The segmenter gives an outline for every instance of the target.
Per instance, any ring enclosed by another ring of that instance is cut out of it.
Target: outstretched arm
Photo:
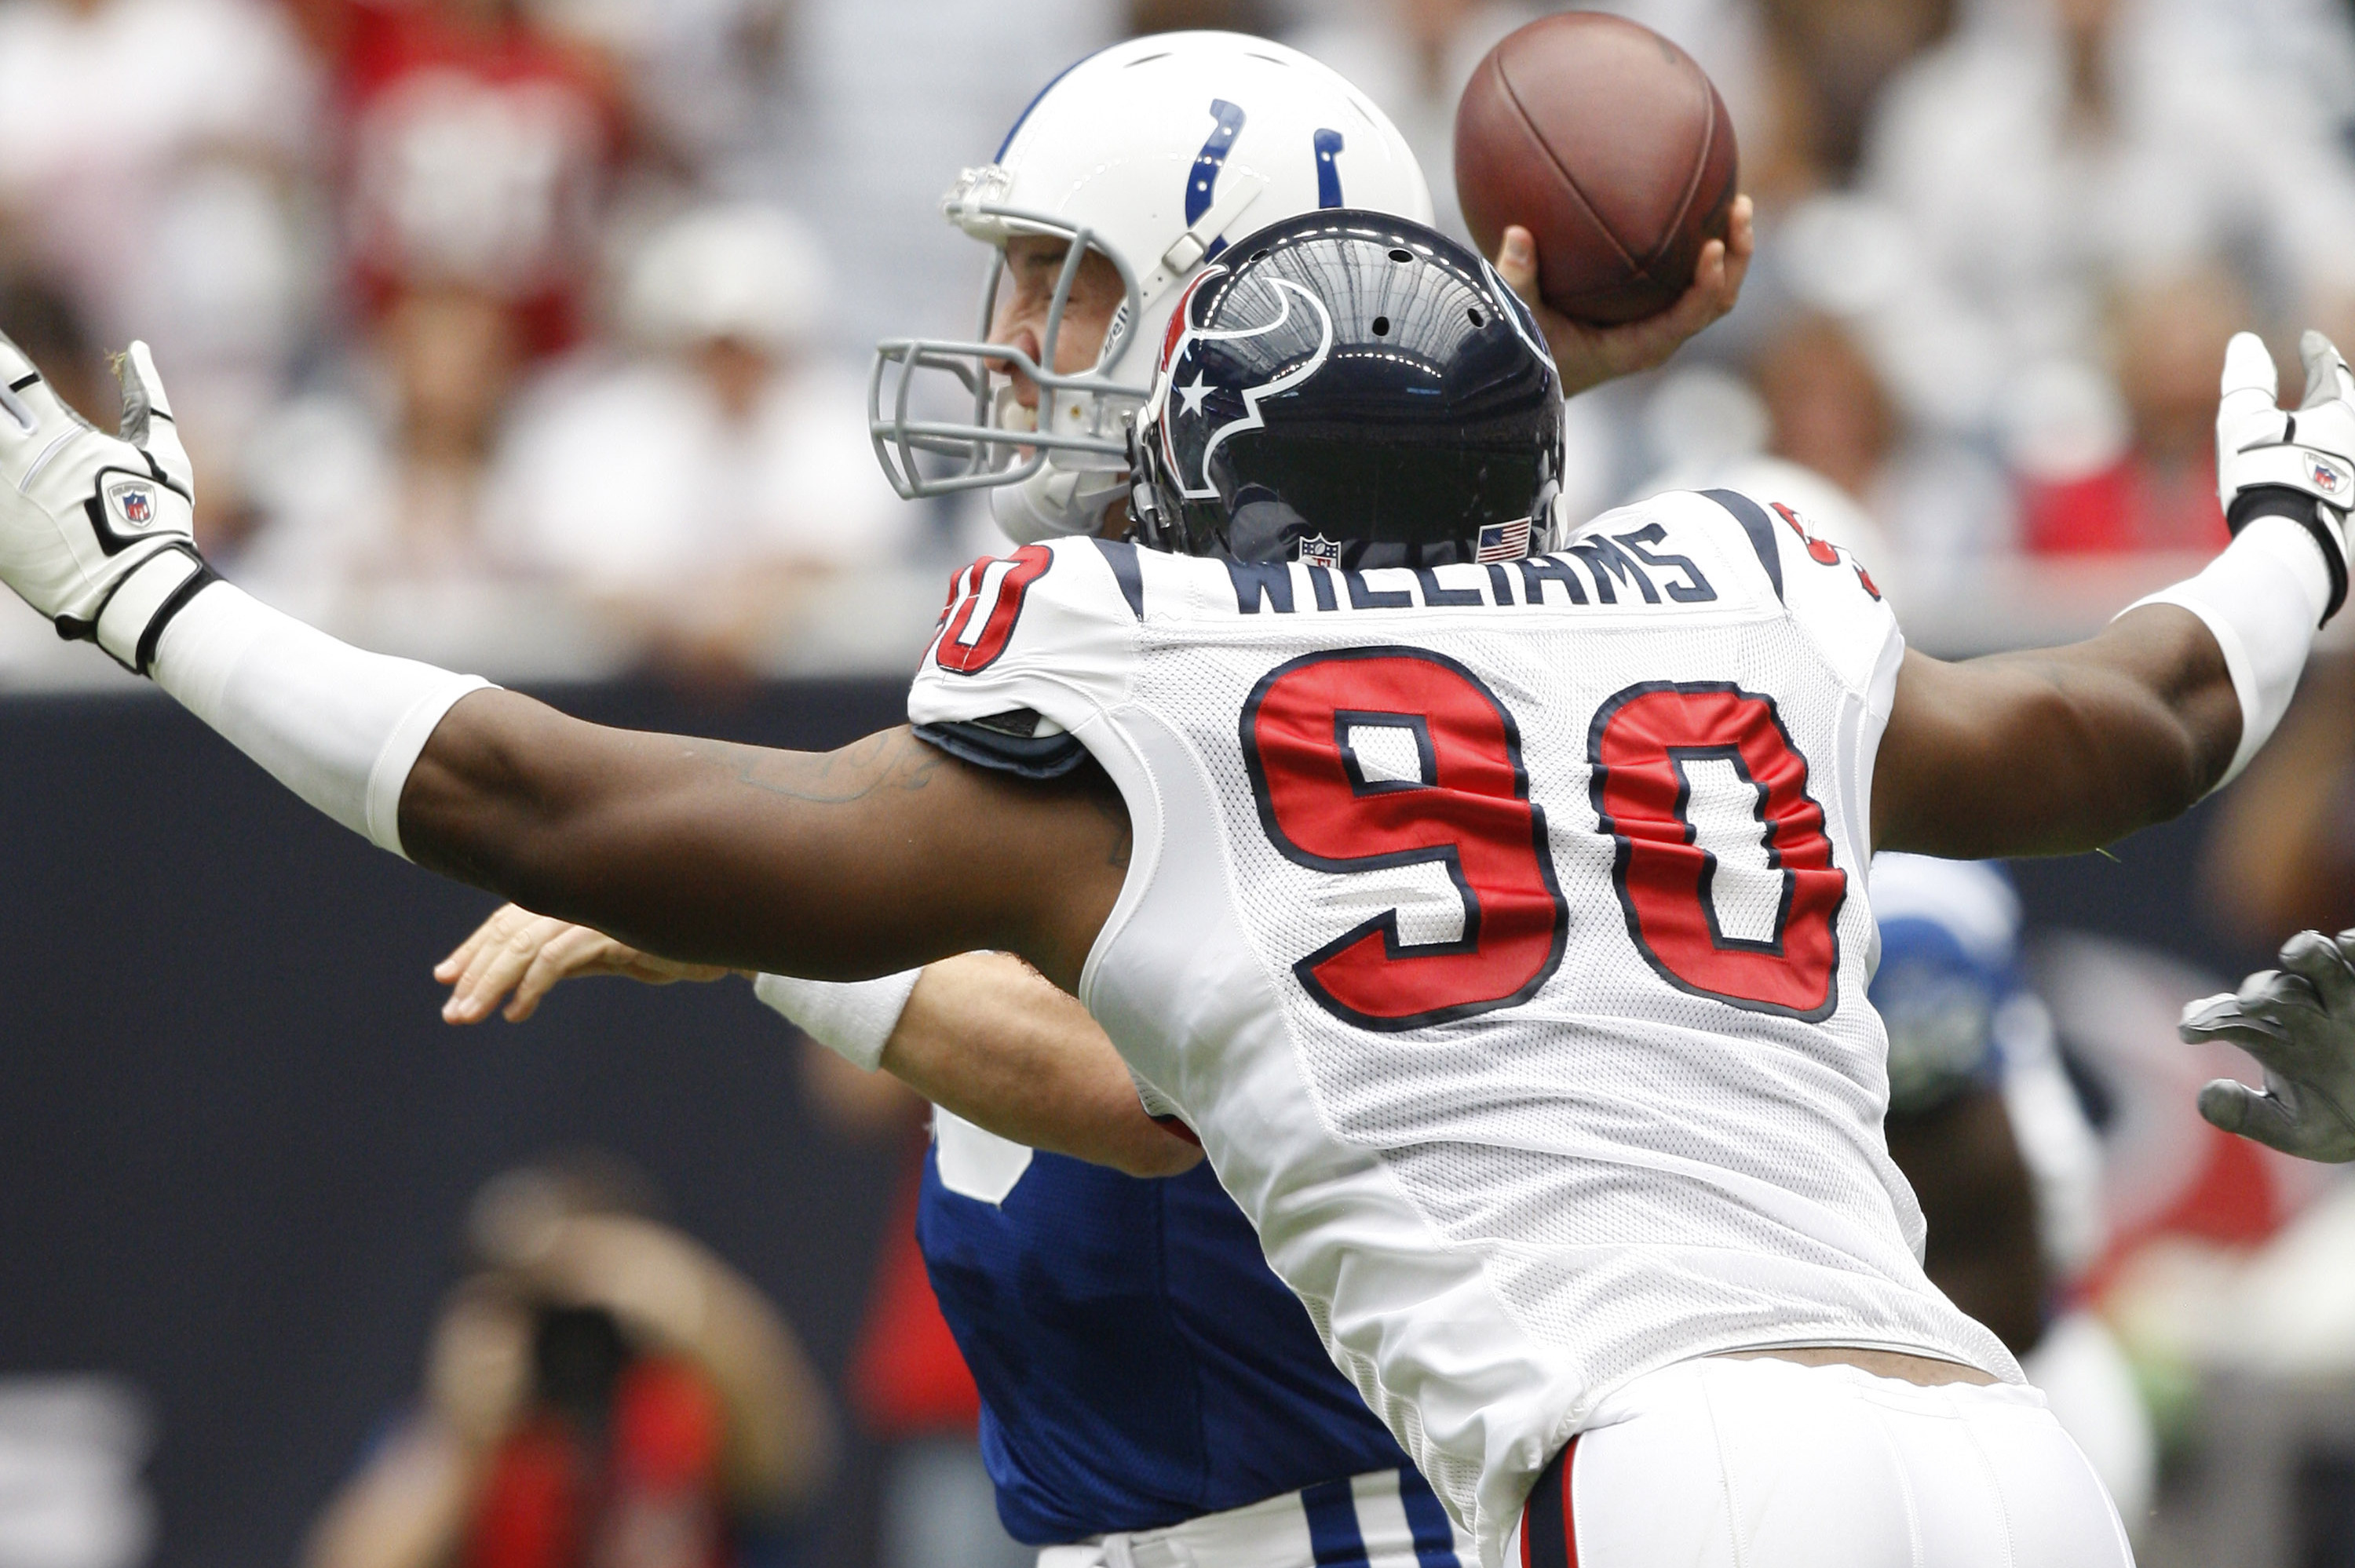
[[[193,546],[191,472],[144,345],[125,356],[123,434],[102,436],[61,402],[12,343],[0,341],[0,577],[69,636],[85,637],[166,691],[308,802],[379,844],[450,874],[686,961],[852,980],[986,947],[1021,952],[1055,981],[1071,986],[1122,882],[1128,821],[1117,794],[1097,773],[1053,785],[1018,784],[977,771],[895,730],[823,757],[600,728],[468,677],[355,649],[264,606],[213,575]]]
[[[1019,782],[959,762],[900,728],[826,755],[802,754],[594,726],[510,693],[484,690],[456,703],[420,753],[400,800],[400,844],[421,864],[678,960],[833,980],[860,979],[984,948],[1018,952],[1060,985],[1075,986],[1089,947],[1117,896],[1127,860],[1128,820],[1115,789],[1092,768],[1060,783]]]
[[[1877,761],[1872,799],[1874,847],[1963,859],[2084,852],[2182,812],[2221,779],[2237,745],[2242,720],[2238,703],[2216,640],[2195,615],[2171,606],[2150,606],[2124,616],[2099,636],[2078,645],[1948,663],[1908,651]]]
[[[1148,1118],[1109,1038],[1078,1003],[1009,954],[971,953],[934,962],[915,978],[893,1018],[874,1020],[877,1050],[857,1049],[858,1065],[890,1072],[923,1097],[1001,1137],[1146,1177],[1176,1174],[1199,1161],[1199,1150]],[[566,979],[596,974],[623,975],[652,983],[721,978],[729,970],[656,959],[594,930],[508,906],[497,911],[434,971],[453,991],[443,1016],[455,1024],[485,1020],[513,989],[504,1015],[516,1022],[528,1018],[549,990]],[[850,1058],[850,1042],[824,1042]]]
[[[2349,581],[2347,506],[2355,494],[2355,377],[2328,339],[2309,331],[2303,343],[2307,396],[2294,414],[2277,408],[2272,356],[2252,334],[2237,334],[2227,350],[2218,424],[2220,495],[2235,538],[2201,574],[2133,606],[2099,636],[2073,646],[1946,664],[1910,652],[1901,669],[1873,778],[1874,846],[1968,858],[2084,851],[2178,813],[2239,772],[2275,729],[2294,693],[2317,630],[2344,603]]]

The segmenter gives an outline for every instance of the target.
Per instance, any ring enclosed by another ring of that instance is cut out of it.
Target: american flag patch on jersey
[[[1522,558],[1529,553],[1531,523],[1529,518],[1525,517],[1512,522],[1485,525],[1479,529],[1476,541],[1476,562],[1486,563]]]

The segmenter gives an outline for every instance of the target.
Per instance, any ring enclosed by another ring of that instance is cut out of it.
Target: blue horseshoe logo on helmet
[[[1217,124],[1200,150],[1189,172],[1184,208],[1187,224],[1189,229],[1213,205],[1216,185],[1233,143],[1247,120],[1245,112],[1239,105],[1215,98],[1209,108]],[[1223,238],[1213,238],[1205,254],[1213,258],[1225,247]]]

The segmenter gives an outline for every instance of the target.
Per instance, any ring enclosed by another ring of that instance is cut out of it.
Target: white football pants
[[[1774,1359],[1700,1358],[1642,1377],[1607,1399],[1593,1424],[1542,1474],[1507,1552],[1508,1568],[2131,1568],[2131,1552],[2111,1502],[2087,1461],[2031,1388],[2000,1385],[1917,1386],[1843,1365],[1812,1367]]]

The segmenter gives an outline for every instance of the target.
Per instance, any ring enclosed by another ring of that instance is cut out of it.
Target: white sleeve
[[[2318,541],[2302,524],[2285,516],[2258,516],[2244,526],[2230,546],[2197,576],[2140,599],[2121,614],[2153,604],[2170,604],[2200,617],[2220,646],[2242,713],[2242,734],[2231,764],[2213,788],[2221,788],[2238,775],[2277,726],[2296,688],[2331,592],[2329,571]]]
[[[436,726],[459,699],[490,683],[421,663],[359,651],[262,604],[231,585],[216,582],[197,594],[163,629],[151,671],[157,684],[307,802],[389,851],[403,855],[397,812],[403,785]]]

